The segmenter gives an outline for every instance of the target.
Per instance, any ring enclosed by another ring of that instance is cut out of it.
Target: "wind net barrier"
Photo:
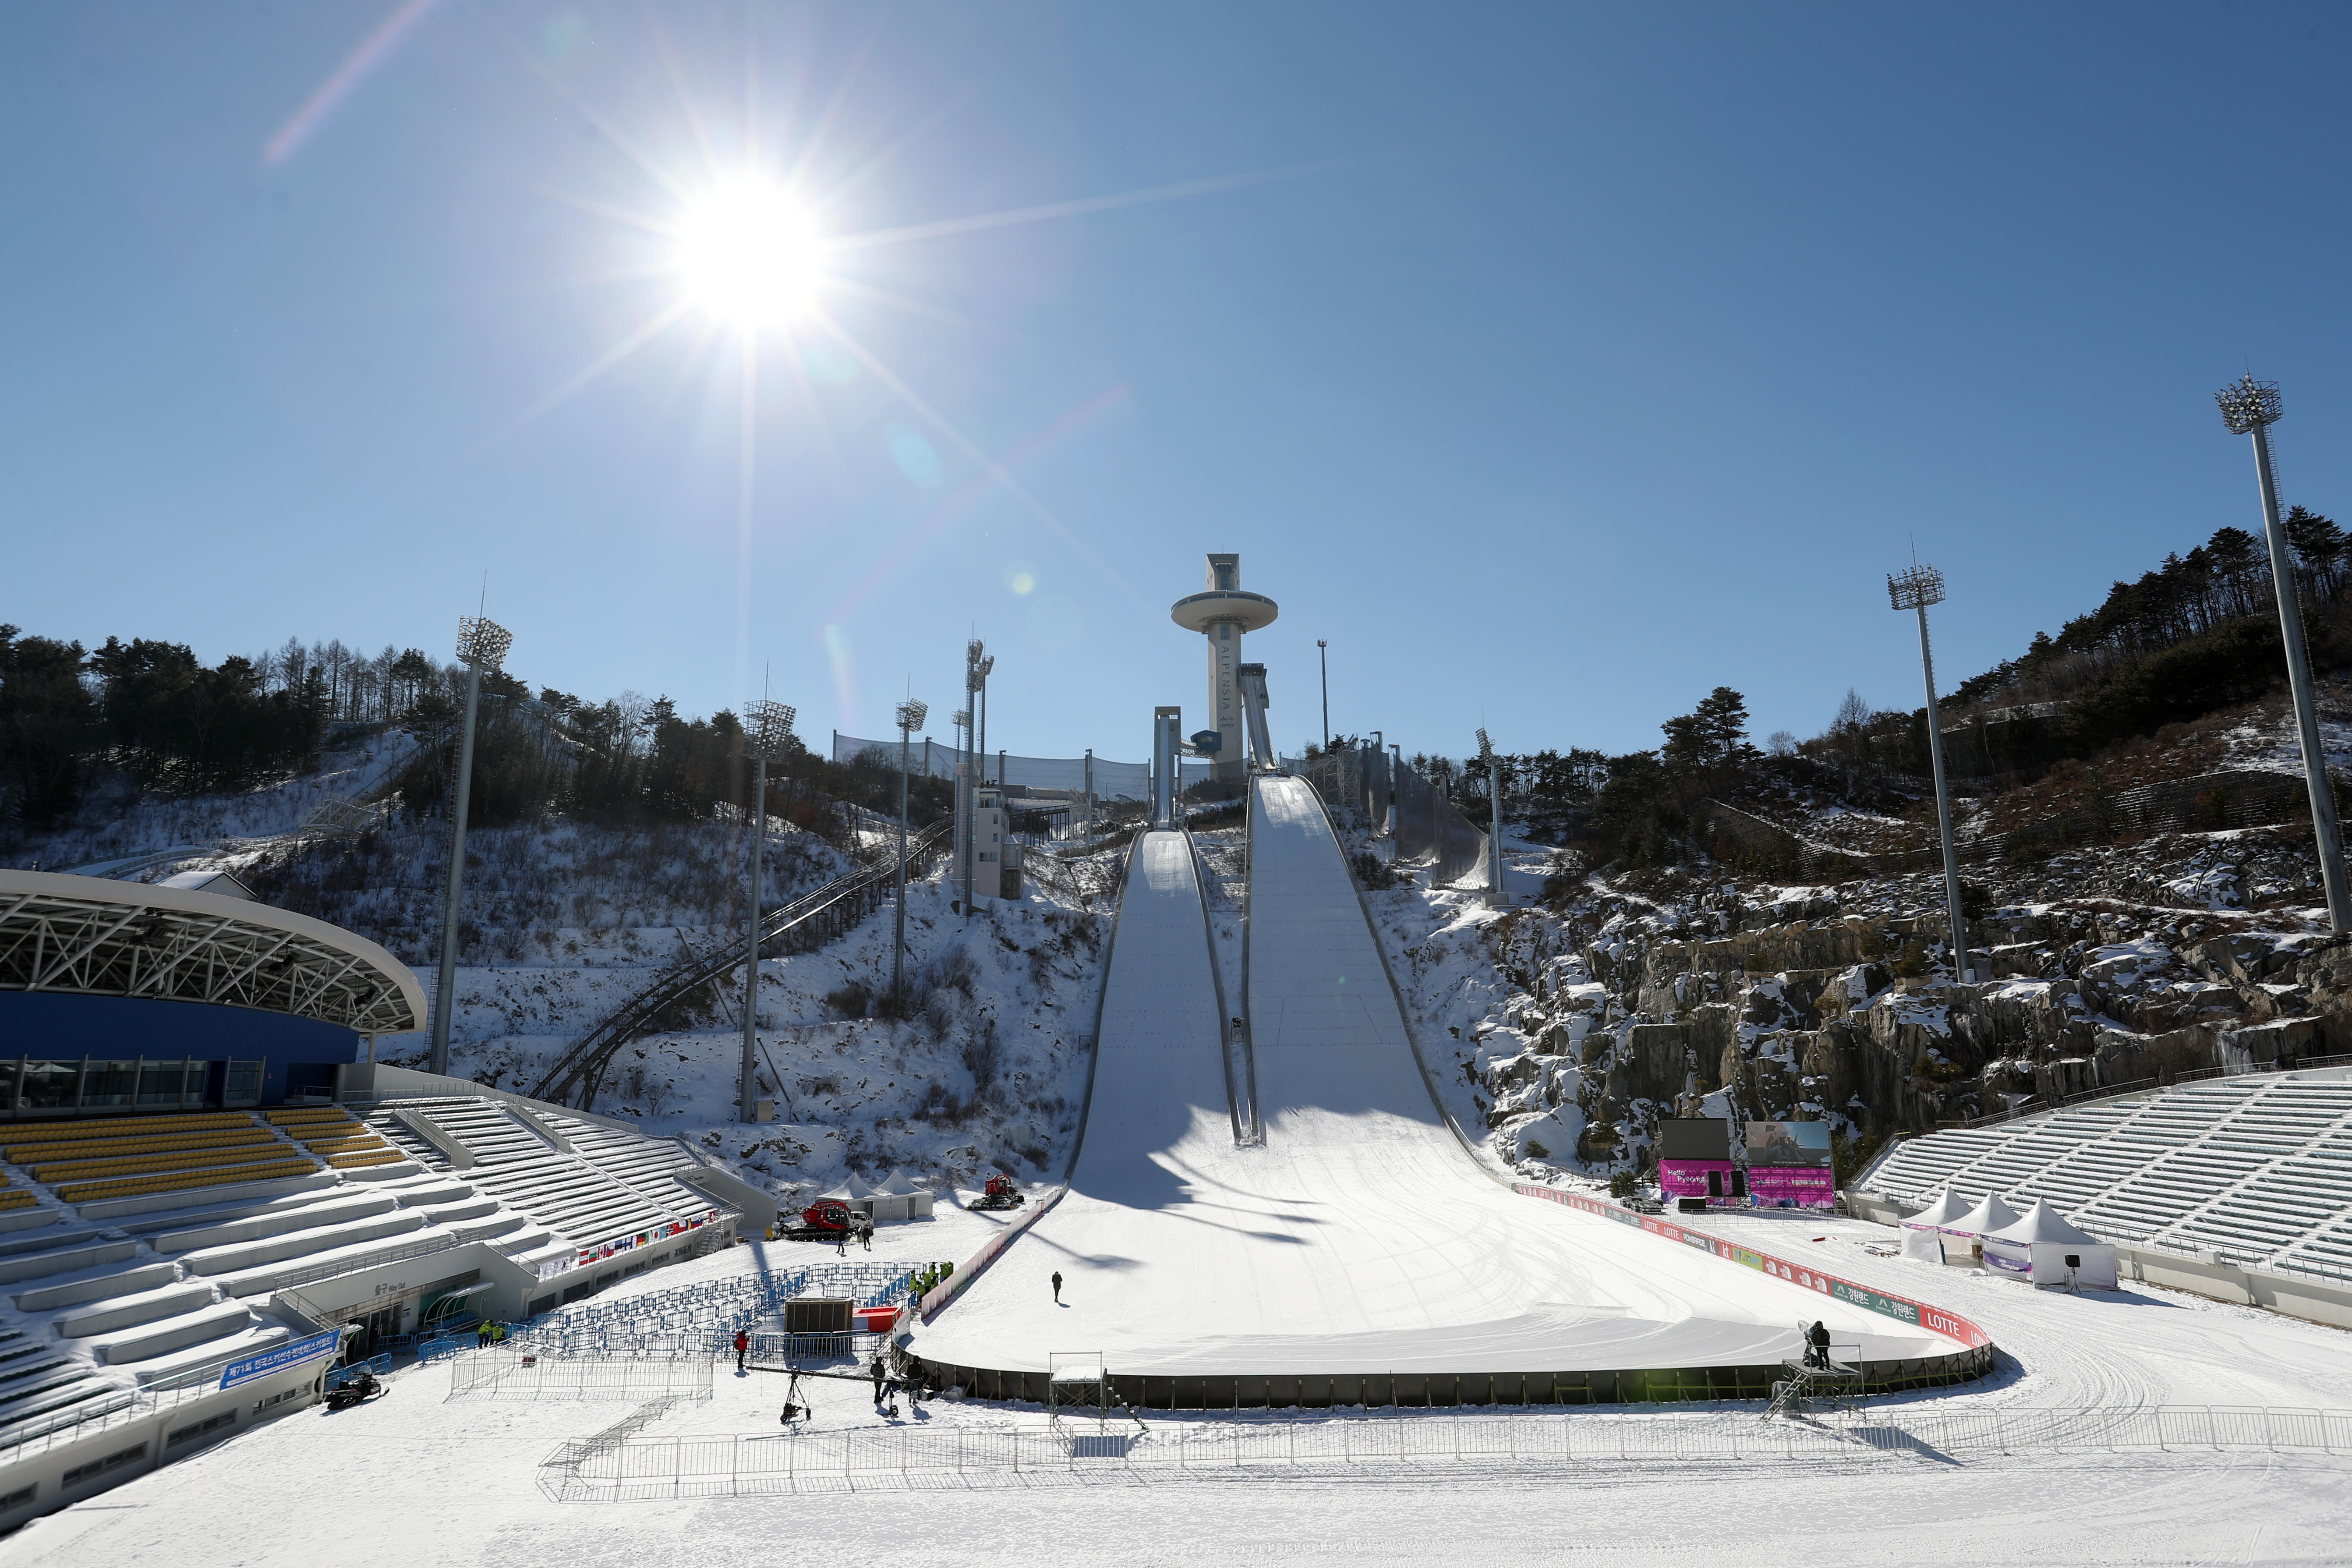
[[[984,782],[1020,787],[1084,793],[1090,785],[1097,799],[1147,802],[1151,798],[1151,765],[1148,763],[1121,763],[1103,757],[1052,758],[1023,756],[998,750],[985,754]],[[953,781],[962,753],[952,744],[924,738],[910,742],[906,761],[911,773]],[[834,731],[833,760],[844,765],[868,759],[895,772],[900,763],[899,741],[866,739]],[[1180,789],[1208,781],[1212,770],[1206,762],[1179,760]]]
[[[1433,783],[1412,766],[1391,759],[1376,746],[1361,745],[1303,759],[1285,759],[1294,772],[1307,778],[1334,811],[1377,828],[1384,823],[1392,805],[1397,864],[1430,868],[1435,886],[1453,884],[1481,870],[1486,859],[1487,835],[1473,824]]]

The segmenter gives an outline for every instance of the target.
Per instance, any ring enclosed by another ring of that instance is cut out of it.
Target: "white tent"
[[[1969,1199],[1948,1187],[1925,1209],[1898,1222],[1904,1232],[1900,1253],[1906,1258],[1930,1262],[1941,1262],[1943,1258],[1941,1240],[1944,1226],[1969,1210]]]
[[[1981,1237],[2016,1222],[2021,1216],[1996,1195],[1989,1194],[1967,1212],[1942,1225],[1942,1247],[1946,1262],[1974,1264],[1981,1258]]]
[[[2022,1279],[2038,1286],[2076,1284],[2114,1289],[2117,1282],[2117,1248],[2075,1227],[2044,1200],[2037,1199],[2027,1214],[2010,1226],[1982,1236],[1983,1261],[1988,1272]]]
[[[899,1169],[894,1169],[873,1194],[873,1215],[877,1221],[899,1221],[933,1217],[934,1194],[917,1185]]]
[[[843,1201],[854,1212],[875,1218],[877,1191],[851,1172],[840,1185],[817,1194],[814,1201]]]

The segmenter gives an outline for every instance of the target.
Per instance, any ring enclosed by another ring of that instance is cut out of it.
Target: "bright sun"
[[[811,305],[822,277],[823,244],[807,214],[783,190],[755,177],[740,177],[711,186],[688,205],[677,228],[680,268],[693,301],[740,328],[785,325]]]

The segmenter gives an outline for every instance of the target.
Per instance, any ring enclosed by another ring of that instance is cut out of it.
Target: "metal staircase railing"
[[[530,1099],[590,1110],[612,1058],[625,1044],[655,1027],[662,1016],[699,990],[743,963],[742,948],[730,943],[718,951],[684,956],[625,1001],[564,1052],[528,1093]],[[896,855],[877,866],[864,867],[827,883],[771,912],[761,924],[760,943],[762,955],[809,951],[845,931],[887,900],[896,881]],[[950,841],[952,822],[935,825],[908,839],[907,869],[909,881],[925,873]]]

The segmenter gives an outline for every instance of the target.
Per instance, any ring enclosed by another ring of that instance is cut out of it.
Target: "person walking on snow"
[[[739,1374],[745,1372],[750,1338],[746,1331],[739,1329],[734,1336],[733,1344],[738,1359],[738,1369]]]
[[[880,1409],[883,1400],[883,1393],[886,1374],[882,1356],[877,1352],[872,1359],[870,1371],[874,1385],[874,1404],[877,1409]]]
[[[1060,1271],[1056,1270],[1052,1274],[1051,1281],[1055,1304],[1060,1305],[1059,1298],[1064,1280]]]

